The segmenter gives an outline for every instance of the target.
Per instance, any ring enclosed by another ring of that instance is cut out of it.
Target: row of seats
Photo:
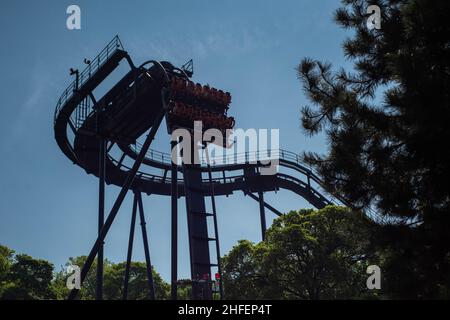
[[[228,106],[231,102],[231,95],[229,92],[225,92],[209,86],[208,85],[204,86],[198,83],[194,84],[194,82],[177,77],[173,77],[171,83],[171,89],[175,96],[194,96],[200,99],[204,99],[223,106]]]
[[[224,115],[208,111],[179,102],[174,102],[172,110],[172,114],[177,117],[191,121],[202,120],[204,127],[222,129],[230,129],[234,127],[235,121],[233,117],[227,117]]]

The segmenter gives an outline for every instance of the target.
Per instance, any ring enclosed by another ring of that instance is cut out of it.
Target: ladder
[[[208,162],[209,190],[205,189],[202,184],[203,180],[200,165],[187,165],[183,163],[183,174],[185,189],[190,253],[191,261],[192,291],[193,299],[212,299],[211,276],[211,267],[217,267],[219,275],[221,275],[220,250],[218,235],[218,229],[214,191],[211,168]],[[215,242],[216,256],[216,263],[211,263],[209,245],[211,242]],[[208,227],[208,218],[212,218],[214,227],[214,235],[210,237]],[[206,212],[205,197],[211,196],[211,202],[212,212]],[[224,297],[220,278],[219,280],[219,290],[220,298]]]

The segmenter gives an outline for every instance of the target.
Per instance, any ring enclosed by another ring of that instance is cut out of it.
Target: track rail
[[[211,172],[222,172],[222,177],[213,177],[214,191],[217,196],[231,194],[236,191],[255,192],[254,186],[259,184],[265,186],[263,191],[275,191],[279,189],[286,189],[294,192],[304,198],[315,207],[320,208],[332,203],[351,206],[345,199],[338,195],[327,192],[325,184],[315,172],[303,162],[301,156],[289,151],[280,149],[230,154],[226,154],[222,157],[211,159]],[[97,176],[98,172],[96,163],[99,156],[98,139],[95,134],[86,135],[83,131],[84,124],[91,122],[98,114],[92,92],[118,65],[121,60],[126,58],[132,67],[128,54],[124,51],[119,39],[115,37],[62,94],[57,103],[54,115],[54,122],[55,138],[60,148],[68,158],[88,172]],[[131,189],[149,194],[171,195],[171,181],[168,173],[171,169],[171,154],[150,150],[146,153],[143,163],[144,170],[139,170],[133,182]],[[138,143],[117,143],[123,155],[118,158],[109,152],[106,161],[106,183],[121,186],[131,168],[123,163],[125,156],[135,160],[142,146]],[[250,187],[250,178],[245,173],[244,169],[252,168],[257,172],[262,166],[261,162],[269,159],[279,161],[279,166],[296,171],[296,176],[280,173],[273,176],[256,175],[251,177],[254,187]],[[385,217],[369,210],[364,213],[372,220],[379,224],[389,223]],[[185,196],[183,179],[178,179],[178,196]],[[76,150],[75,146],[77,139],[84,139],[82,144],[88,144],[86,148]],[[166,174],[160,175],[147,172],[152,168],[162,169]],[[200,170],[207,172],[206,158],[202,156]],[[203,183],[205,191],[209,190],[209,179],[205,179]],[[70,130],[73,138],[69,138],[68,130]],[[235,173],[241,169],[244,173]],[[228,171],[233,173],[227,176]]]

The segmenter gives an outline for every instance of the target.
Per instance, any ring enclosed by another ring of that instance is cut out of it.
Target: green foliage
[[[54,299],[56,296],[52,289],[53,265],[45,260],[34,259],[27,255],[22,254],[13,256],[13,251],[1,245],[0,250],[0,298],[6,300],[20,300],[43,299]]]
[[[36,259],[24,254],[15,255],[14,251],[0,244],[0,299],[7,300],[57,299],[61,300],[67,298],[69,291],[66,285],[68,275],[64,270],[54,273],[52,264],[44,260]],[[122,299],[125,268],[125,262],[115,264],[105,260],[104,265],[104,299],[111,300]],[[149,293],[146,269],[146,264],[142,262],[131,262],[128,296],[128,300],[141,300],[149,298]],[[80,290],[80,299],[95,300],[96,276],[96,262],[94,262]],[[155,270],[152,270],[154,282],[156,299],[169,299],[170,287]],[[70,258],[67,265],[78,265],[81,269],[87,259],[86,255],[74,258]]]
[[[370,249],[370,223],[359,215],[345,208],[330,206],[320,210],[308,210],[292,211],[282,217],[275,219],[273,224],[267,232],[266,240],[256,245],[244,240],[239,242],[224,259],[223,277],[226,299],[340,299],[361,298],[373,295],[366,290],[366,268],[369,262],[374,263],[376,258],[369,255]]]
[[[190,300],[192,296],[192,281],[189,279],[183,279],[185,280],[180,280],[178,281],[177,290],[177,299],[180,300]]]
[[[5,246],[1,245],[0,246],[0,298],[3,297],[3,292],[12,285],[9,281],[8,277],[13,260],[14,251]]]
[[[105,300],[121,300],[123,295],[124,273],[125,275],[126,262],[122,262],[116,264],[106,260],[104,262],[104,280],[103,295]],[[131,262],[129,283],[128,290],[128,300],[144,300],[149,298],[149,293],[146,269],[146,264],[142,262]],[[79,298],[83,300],[94,300],[96,289],[96,272],[97,264],[95,260],[85,279],[79,294]],[[170,287],[154,269],[152,270],[155,289],[156,298],[160,300],[168,299],[170,295]],[[56,287],[59,288],[60,295],[64,298],[68,296],[68,289],[66,288],[67,274],[63,269],[56,276]],[[87,259],[86,255],[74,258],[70,258],[67,265],[78,265],[81,269]]]
[[[3,282],[7,280],[6,276],[9,272],[11,265],[13,261],[13,257],[14,251],[5,246],[1,245],[0,246],[0,284],[1,286]]]
[[[256,245],[247,240],[242,240],[222,259],[223,267],[222,278],[225,294],[227,299],[267,299],[272,298],[267,291],[268,288],[275,288],[275,283],[269,284],[265,278],[262,268],[261,254],[264,244]]]

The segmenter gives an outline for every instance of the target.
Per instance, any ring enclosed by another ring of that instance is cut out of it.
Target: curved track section
[[[87,69],[82,72],[78,79],[67,88],[59,100],[55,111],[54,124],[55,138],[59,147],[71,161],[81,167],[88,173],[98,176],[99,168],[99,134],[110,141],[108,152],[116,144],[122,155],[118,157],[109,152],[107,153],[105,183],[121,187],[131,168],[123,163],[126,156],[135,160],[141,148],[135,139],[147,131],[153,121],[147,109],[155,110],[154,115],[161,107],[161,91],[167,76],[158,71],[160,66],[158,62],[150,61],[151,68],[147,68],[143,65],[138,68],[134,67],[127,53],[122,47],[119,39],[115,38],[92,62]],[[333,202],[322,194],[327,194],[323,183],[317,175],[302,163],[298,155],[284,150],[274,150],[250,154],[237,154],[219,164],[212,165],[211,170],[217,174],[212,180],[215,195],[229,195],[236,191],[243,191],[244,193],[274,191],[284,189],[292,191],[305,199],[316,208],[321,208]],[[170,178],[171,162],[170,155],[151,150],[146,155],[142,165],[133,182],[131,189],[149,194],[171,195],[171,182]],[[130,65],[131,71],[99,100],[94,99],[93,90],[125,59]],[[281,172],[271,176],[259,175],[262,164],[258,161],[267,158],[279,159],[279,166],[296,171],[296,177]],[[146,116],[132,128],[128,127],[119,128],[121,123],[131,123],[126,119],[128,111],[138,113],[140,104]],[[178,196],[185,196],[184,180],[178,179]],[[330,198],[341,204],[348,205],[345,200],[337,195],[328,194]],[[211,190],[208,179],[204,179],[202,186],[206,194]],[[368,217],[382,224],[382,216],[372,214]],[[164,171],[161,175],[150,173],[145,169],[156,169]],[[198,169],[206,172],[208,167],[204,164]],[[120,111],[115,107],[121,105]],[[136,101],[137,97],[143,101]]]

